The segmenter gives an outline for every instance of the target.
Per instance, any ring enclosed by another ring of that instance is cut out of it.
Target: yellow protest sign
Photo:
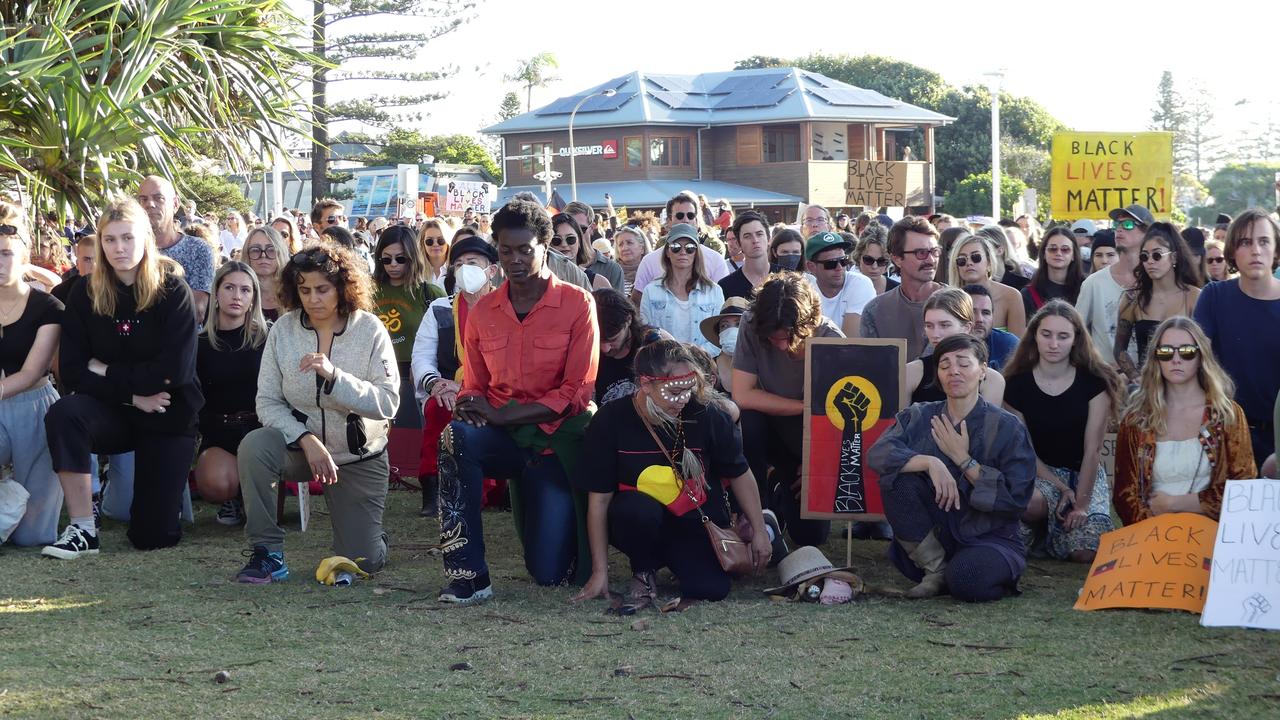
[[[1052,142],[1051,207],[1053,217],[1060,220],[1089,219],[1105,219],[1110,210],[1136,204],[1146,206],[1157,219],[1170,220],[1173,200],[1173,176],[1172,133],[1154,132],[1124,134],[1093,132],[1061,132],[1054,134]]]
[[[1204,608],[1212,563],[1212,552],[1217,530],[1217,522],[1195,513],[1175,513],[1157,516],[1103,535],[1093,564],[1075,605],[1075,609],[1088,611],[1109,608],[1158,608],[1183,610],[1199,614]]]

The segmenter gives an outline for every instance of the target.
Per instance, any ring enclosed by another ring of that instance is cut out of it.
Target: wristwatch
[[[963,474],[967,473],[969,469],[979,466],[978,460],[977,462],[971,455],[968,460],[960,467],[961,473]]]

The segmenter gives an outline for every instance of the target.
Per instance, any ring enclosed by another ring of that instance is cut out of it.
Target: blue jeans
[[[492,426],[476,427],[454,420],[445,430],[440,441],[439,474],[441,540],[445,573],[448,579],[473,579],[487,572],[481,513],[482,484],[485,477],[520,482],[524,557],[527,570],[539,585],[556,585],[565,581],[576,554],[577,528],[573,496],[563,467],[555,455],[540,455],[518,446],[504,427]]]

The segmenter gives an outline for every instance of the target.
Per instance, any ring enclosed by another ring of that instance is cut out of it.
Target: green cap
[[[847,252],[853,249],[853,244],[837,233],[828,231],[815,234],[808,239],[805,244],[805,259],[812,261],[815,256],[823,251],[835,248],[842,248]]]

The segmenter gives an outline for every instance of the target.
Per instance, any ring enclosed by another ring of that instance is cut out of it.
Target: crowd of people
[[[914,584],[906,596],[988,601],[1015,594],[1029,555],[1088,564],[1117,517],[1125,524],[1170,511],[1218,516],[1226,480],[1274,474],[1280,407],[1280,332],[1280,296],[1276,215],[1251,209],[1210,229],[1176,227],[1135,204],[1098,219],[1042,228],[1032,217],[970,223],[945,215],[836,214],[809,204],[790,225],[685,191],[673,196],[659,212],[626,217],[576,201],[549,211],[536,197],[520,194],[493,214],[469,211],[461,218],[355,219],[331,198],[268,221],[231,212],[207,224],[164,178],[147,177],[133,196],[110,201],[92,227],[65,233],[71,248],[60,267],[39,265],[49,231],[14,205],[0,204],[0,457],[31,497],[9,541],[66,560],[99,553],[101,516],[128,522],[128,540],[140,550],[175,546],[190,495],[218,506],[217,522],[245,526],[248,548],[237,581],[264,584],[288,578],[280,503],[281,486],[295,482],[324,494],[332,520],[332,548],[370,573],[386,564],[390,549],[383,523],[393,451],[415,457],[424,517],[438,518],[447,603],[471,604],[493,597],[483,526],[487,504],[509,506],[529,574],[539,585],[582,584],[574,600],[609,598],[615,611],[633,613],[658,603],[657,571],[669,568],[685,602],[723,599],[738,568],[709,542],[714,525],[743,545],[748,570],[764,571],[797,547],[824,545],[831,523],[800,516],[806,340],[819,337],[897,338],[905,341],[908,405],[865,457],[880,482],[886,521],[854,524],[858,537],[889,540],[889,559]],[[609,546],[626,556],[631,578],[625,593],[610,590]],[[1116,432],[1114,477],[1104,469],[1103,445]]]

